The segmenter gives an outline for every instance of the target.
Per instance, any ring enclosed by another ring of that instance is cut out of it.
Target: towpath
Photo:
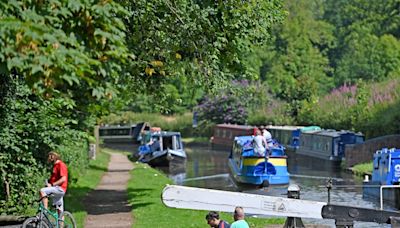
[[[85,198],[84,202],[85,208],[88,213],[85,223],[85,228],[132,228],[133,220],[131,212],[132,208],[128,205],[127,184],[130,178],[129,171],[133,169],[133,165],[126,155],[115,153],[110,153],[111,156],[107,171],[102,178],[100,184]]]

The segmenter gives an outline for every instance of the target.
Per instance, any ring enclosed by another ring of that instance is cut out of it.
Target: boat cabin
[[[372,180],[374,183],[378,183],[382,185],[398,185],[400,182],[400,149],[392,148],[393,149],[383,148],[383,149],[376,151],[373,157],[373,165]]]
[[[324,130],[318,130],[316,131],[302,132],[300,136],[300,143],[299,147],[296,151],[297,154],[299,154],[322,159],[326,160],[337,161],[342,161],[345,155],[344,152],[346,144],[364,143],[364,136],[360,133],[356,133],[348,131]]]
[[[104,143],[132,143],[136,144],[140,143],[141,139],[141,132],[150,129],[150,127],[148,123],[142,122],[144,123],[140,123],[131,125],[111,125],[101,126],[99,129],[99,138],[103,140]]]
[[[254,135],[255,129],[257,127],[245,125],[227,124],[219,124],[214,127],[214,131],[213,136],[211,139],[211,143],[214,147],[216,145],[218,146],[231,147],[236,136],[247,135]]]
[[[288,148],[289,148],[293,145],[293,141],[294,137],[298,136],[301,133],[297,131],[303,127],[301,126],[274,126],[270,125],[265,128],[271,133],[271,134],[273,138],[279,141],[279,143]]]
[[[156,151],[159,150],[161,151],[169,149],[172,150],[182,150],[183,148],[183,144],[182,144],[180,132],[179,132],[178,132],[156,131],[158,132],[152,132],[150,138],[146,137],[142,137],[142,143],[140,144],[144,145],[149,144],[150,147],[152,151]]]

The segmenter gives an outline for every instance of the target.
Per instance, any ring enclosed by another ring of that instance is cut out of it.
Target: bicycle
[[[39,204],[37,215],[32,217],[27,218],[22,225],[22,228],[76,228],[76,222],[71,212],[66,211],[62,212],[59,216],[57,209],[55,212],[48,209],[44,207],[42,200],[49,196],[45,196],[43,197],[42,197],[38,200]]]

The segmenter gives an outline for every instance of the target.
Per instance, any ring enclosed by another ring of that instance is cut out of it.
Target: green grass
[[[140,228],[149,227],[169,228],[172,227],[208,227],[205,218],[207,211],[202,211],[170,208],[166,207],[161,201],[161,193],[166,184],[172,184],[171,180],[158,170],[153,169],[146,164],[136,163],[134,168],[131,172],[131,179],[128,184],[128,192],[129,202],[132,206],[134,219],[135,222],[132,227]],[[247,218],[250,227],[265,227],[270,224],[284,224],[285,218],[271,219]],[[231,223],[233,222],[232,214],[228,213],[221,213],[221,218]]]
[[[81,175],[76,183],[72,183],[68,186],[68,190],[65,199],[66,208],[65,209],[73,213],[73,215],[77,222],[77,227],[84,227],[84,221],[87,214],[84,208],[83,204],[83,200],[89,191],[93,190],[97,186],[100,181],[103,174],[107,169],[110,157],[110,155],[104,152],[110,151],[107,149],[100,149],[103,151],[96,153],[96,160],[90,160],[88,169],[84,175]]]
[[[210,138],[206,137],[185,137],[187,138],[182,138],[182,142],[187,144],[194,143],[208,143],[210,142]]]
[[[356,165],[352,168],[353,173],[359,176],[362,176],[366,174],[372,174],[373,167],[373,163],[371,162],[367,162],[369,163],[364,163]]]

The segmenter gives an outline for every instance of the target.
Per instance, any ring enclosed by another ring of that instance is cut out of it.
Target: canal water
[[[289,153],[288,168],[290,175],[290,184],[297,184],[301,187],[300,199],[325,202],[328,200],[327,182],[331,177],[333,185],[330,195],[331,203],[345,205],[378,209],[379,207],[379,202],[369,201],[362,198],[362,179],[354,177],[351,173],[341,171],[336,167],[332,167],[321,162],[298,158],[293,154]],[[188,159],[185,168],[168,174],[171,179],[178,185],[230,191],[235,191],[273,196],[286,197],[287,189],[288,185],[280,186],[271,186],[267,188],[258,188],[247,186],[241,186],[235,183],[229,174],[228,159],[229,153],[229,149],[223,150],[216,150],[206,145],[189,146],[185,147]],[[326,219],[303,219],[304,224],[320,224],[335,227],[335,221]],[[374,223],[355,222],[354,227],[390,227],[390,225],[382,225]],[[394,209],[387,206],[385,209]]]

